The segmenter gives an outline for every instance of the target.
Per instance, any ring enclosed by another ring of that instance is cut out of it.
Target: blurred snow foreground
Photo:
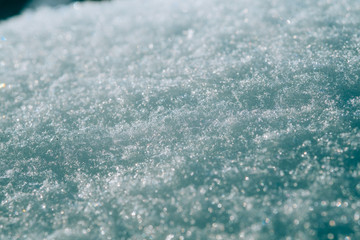
[[[77,4],[56,9],[42,8],[0,24],[0,239],[278,239],[360,239],[360,2],[356,0],[311,0],[171,1],[135,1]]]

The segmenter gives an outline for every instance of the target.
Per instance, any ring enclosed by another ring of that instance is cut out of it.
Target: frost
[[[0,23],[0,239],[287,239],[359,239],[360,178],[360,79],[360,3],[354,0],[334,1],[286,0],[196,1],[135,0],[94,3],[79,3],[54,9],[42,8]]]

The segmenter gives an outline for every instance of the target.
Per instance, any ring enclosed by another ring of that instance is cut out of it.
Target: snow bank
[[[360,67],[360,2],[355,0],[293,0],[189,1],[136,0],[95,3],[75,4],[57,9],[41,8],[0,24],[0,239],[303,239],[360,239]]]

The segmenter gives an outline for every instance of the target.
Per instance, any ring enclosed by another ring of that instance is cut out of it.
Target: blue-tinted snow
[[[360,239],[360,2],[356,0],[271,0],[222,1],[218,0],[146,1],[135,0],[82,4],[78,3],[57,9],[41,8],[0,24],[0,65],[0,239],[277,239]]]

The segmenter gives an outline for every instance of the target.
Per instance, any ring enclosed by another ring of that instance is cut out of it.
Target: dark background
[[[2,20],[17,14],[19,14],[28,1],[26,0],[0,0],[0,20]]]
[[[27,7],[34,8],[40,4],[43,5],[47,5],[56,6],[73,2],[75,2],[75,0],[66,0],[50,1],[52,0],[44,1],[37,1],[37,4],[33,4],[34,1],[30,0],[0,0],[0,21],[19,14]],[[85,1],[87,0],[78,0],[80,2]],[[100,0],[91,0],[94,1],[102,1]]]

